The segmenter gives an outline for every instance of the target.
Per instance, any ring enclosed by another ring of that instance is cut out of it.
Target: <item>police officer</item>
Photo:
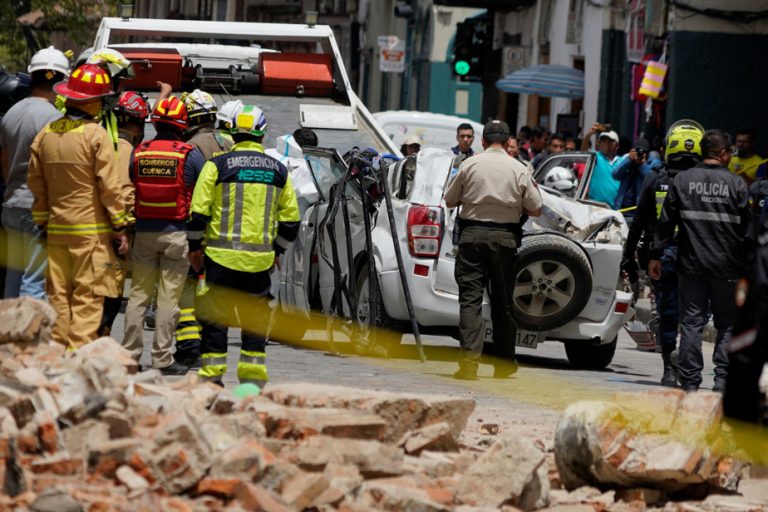
[[[760,391],[759,382],[764,366],[768,361],[768,177],[764,175],[750,185],[750,204],[752,212],[752,230],[755,247],[751,254],[750,269],[737,285],[736,301],[739,308],[733,328],[733,335],[728,345],[729,370],[723,404],[726,416],[743,421],[755,423],[759,422],[768,425],[768,412],[766,398]]]
[[[675,178],[679,173],[692,167],[701,160],[700,142],[705,130],[697,122],[685,119],[674,123],[669,129],[665,138],[665,167],[654,167],[643,183],[635,216],[630,227],[621,268],[630,275],[630,280],[634,282],[638,280],[638,265],[635,253],[642,236],[647,247],[651,245],[656,229],[657,220],[661,213],[662,205]],[[657,337],[662,349],[663,371],[661,382],[662,386],[675,387],[677,383],[677,373],[674,364],[679,315],[678,298],[678,282],[676,266],[677,256],[677,237],[675,235],[669,245],[665,247],[661,256],[661,274],[659,279],[650,281],[655,299],[655,307],[659,321]],[[693,145],[686,148],[685,142],[691,140]]]
[[[515,359],[515,326],[511,311],[512,293],[515,278],[512,269],[521,240],[522,230],[521,218],[524,214],[540,216],[542,199],[537,187],[525,165],[507,155],[506,148],[511,133],[506,122],[495,120],[484,125],[482,141],[485,151],[464,161],[446,188],[445,197],[446,205],[450,208],[461,206],[456,223],[461,230],[455,275],[459,288],[460,318],[459,330],[462,353],[455,379],[476,380],[483,347],[484,322],[482,316],[483,294],[488,287],[491,303],[494,348],[510,361],[496,368],[494,377],[506,377],[517,371]]]
[[[195,188],[191,208],[191,216],[187,229],[190,263],[199,275],[204,269],[207,291],[201,289],[196,306],[198,319],[202,325],[202,366],[198,373],[201,378],[220,383],[227,368],[227,325],[242,327],[242,342],[237,370],[240,383],[252,383],[262,387],[268,382],[265,348],[270,319],[270,309],[266,299],[270,289],[270,272],[278,257],[297,236],[300,220],[296,194],[287,168],[277,160],[265,154],[261,143],[267,129],[266,117],[257,106],[245,106],[235,117],[232,132],[235,143],[230,152],[213,158],[206,163]],[[255,299],[244,302],[232,294],[246,294]],[[204,254],[202,247],[204,237],[205,241]]]
[[[678,228],[678,262],[681,335],[679,353],[679,376],[681,385],[685,391],[695,391],[700,387],[703,362],[701,347],[703,330],[707,322],[710,306],[717,332],[713,361],[715,365],[715,390],[724,391],[728,369],[727,346],[736,311],[734,296],[736,280],[744,271],[745,241],[750,223],[747,187],[743,180],[727,171],[731,148],[730,136],[719,130],[706,131],[701,140],[702,162],[675,177],[663,205],[651,254],[648,274],[653,280],[661,277],[661,256],[664,250],[673,240]],[[695,140],[682,141],[686,148],[693,149]]]

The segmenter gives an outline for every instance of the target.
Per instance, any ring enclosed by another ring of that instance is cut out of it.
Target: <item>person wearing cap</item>
[[[624,160],[613,161],[619,144],[619,135],[614,131],[605,129],[604,125],[596,123],[584,137],[582,141],[582,151],[588,150],[591,135],[598,134],[595,153],[596,159],[588,190],[588,199],[605,203],[613,207],[621,182],[613,177],[614,168],[625,164]]]
[[[7,256],[8,269],[5,282],[5,298],[28,296],[40,299],[45,298],[45,278],[47,259],[44,241],[40,237],[40,231],[33,221],[31,213],[33,198],[27,184],[31,142],[42,128],[62,115],[53,104],[56,96],[52,87],[69,75],[69,61],[63,53],[51,46],[36,53],[31,60],[28,71],[31,75],[31,95],[10,108],[0,124],[0,157],[4,180],[7,186],[4,197],[2,221],[8,233]]]
[[[511,131],[505,122],[496,120],[485,124],[482,136],[484,151],[462,162],[457,173],[447,185],[444,199],[449,208],[460,207],[456,229],[460,229],[455,275],[459,290],[460,319],[459,328],[461,351],[458,370],[453,376],[458,379],[476,380],[483,348],[485,327],[482,312],[483,297],[487,288],[490,296],[494,352],[506,360],[496,359],[494,377],[504,378],[518,371],[515,356],[515,326],[511,308],[515,277],[512,269],[522,237],[522,219],[524,215],[537,216],[541,214],[542,199],[537,186],[526,166],[508,155],[506,150]]]
[[[112,142],[105,129],[99,125],[97,118],[103,107],[103,98],[114,93],[109,75],[97,66],[86,64],[73,71],[68,80],[54,85],[54,91],[66,98],[66,115],[48,124],[38,133],[30,147],[28,186],[34,197],[31,214],[34,221],[46,234],[48,245],[47,289],[49,301],[57,314],[52,334],[54,340],[74,350],[95,339],[103,316],[104,298],[117,295],[117,256],[111,248],[113,243],[118,254],[126,255],[129,248],[125,230],[127,223],[126,207]]]
[[[416,154],[420,151],[423,141],[420,135],[416,134],[412,134],[406,139],[401,147],[401,152],[405,156],[411,156]]]
[[[202,326],[202,366],[198,373],[201,378],[221,384],[227,369],[228,326],[241,326],[241,344],[237,368],[238,381],[264,387],[269,380],[266,361],[266,339],[271,313],[268,298],[271,282],[270,273],[278,258],[297,237],[300,221],[297,199],[288,169],[278,160],[264,153],[262,142],[267,130],[267,120],[261,109],[254,105],[245,105],[233,119],[232,133],[235,143],[230,152],[213,158],[206,163],[195,187],[190,209],[191,215],[187,227],[190,263],[197,273],[204,276],[208,288],[199,291],[197,304],[198,318]]]

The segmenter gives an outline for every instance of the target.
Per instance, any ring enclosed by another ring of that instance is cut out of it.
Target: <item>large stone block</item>
[[[15,299],[0,300],[0,343],[34,344],[51,341],[51,330],[56,317],[54,309],[47,302],[27,297],[23,297]]]

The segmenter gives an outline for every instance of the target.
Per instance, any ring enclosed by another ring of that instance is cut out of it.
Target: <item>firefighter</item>
[[[117,120],[118,138],[117,162],[121,181],[121,189],[125,203],[128,209],[127,214],[129,225],[133,224],[133,210],[135,190],[130,175],[130,169],[133,150],[144,140],[144,125],[149,114],[148,105],[146,99],[142,94],[131,91],[122,92],[114,111]],[[120,260],[117,271],[118,289],[119,295],[105,298],[104,314],[99,331],[99,336],[108,336],[111,332],[114,321],[118,314],[123,298],[126,269],[126,261]]]
[[[639,268],[636,257],[636,253],[639,241],[643,236],[647,247],[652,243],[663,202],[674,179],[681,172],[692,167],[701,160],[700,142],[704,132],[703,127],[695,121],[685,119],[674,123],[667,132],[665,139],[665,166],[653,169],[643,182],[637,209],[625,245],[622,270],[628,273],[632,282],[637,282]],[[678,283],[676,266],[677,256],[677,236],[664,250],[661,256],[661,275],[659,279],[651,281],[659,323],[656,335],[661,346],[663,366],[662,386],[673,387],[677,386],[676,352],[679,315],[678,306]],[[688,139],[692,142],[686,147]]]
[[[196,88],[192,93],[185,93],[182,97],[188,112],[189,120],[189,127],[185,135],[186,141],[200,150],[206,161],[214,157],[229,151],[233,143],[231,137],[226,137],[220,132],[215,129],[218,111],[214,98],[208,93]]]
[[[679,376],[681,387],[686,391],[697,391],[702,381],[703,358],[701,347],[703,330],[711,309],[717,334],[713,357],[715,368],[714,390],[723,392],[728,372],[728,359],[726,350],[736,312],[734,297],[737,279],[744,274],[746,246],[751,214],[748,205],[748,190],[745,181],[727,170],[731,149],[730,137],[720,130],[708,130],[701,139],[702,162],[675,177],[663,204],[652,248],[648,274],[653,279],[659,279],[661,272],[660,256],[678,230],[678,273],[681,335],[679,353]],[[687,138],[682,144],[692,149],[696,142]]]
[[[43,127],[63,115],[52,105],[56,95],[53,91],[53,86],[67,77],[69,73],[69,61],[65,54],[51,46],[34,54],[27,69],[31,76],[31,94],[10,108],[0,124],[0,162],[6,187],[4,196],[2,222],[8,233],[7,258],[8,270],[5,282],[5,298],[28,296],[40,299],[45,299],[46,251],[44,241],[40,239],[40,233],[31,216],[33,197],[27,186],[29,152],[31,143]]]
[[[103,107],[103,98],[113,94],[111,79],[100,67],[86,64],[76,69],[67,80],[54,86],[54,91],[66,98],[66,115],[48,124],[37,136],[31,146],[28,185],[34,196],[32,219],[47,232],[48,250],[47,294],[57,316],[53,331],[53,340],[77,349],[95,338],[103,315],[104,297],[115,294],[117,285],[115,277],[116,255],[109,247],[113,240],[117,245],[117,252],[124,255],[128,252],[126,208],[120,190],[120,178],[109,136],[96,119]]]
[[[113,87],[116,94],[121,93],[121,80],[128,79],[134,76],[134,70],[131,62],[118,51],[110,48],[103,48],[94,52],[87,58],[86,63],[100,66],[104,71],[108,73],[113,83]],[[113,110],[116,105],[117,96],[113,95],[105,100],[105,107],[101,117],[101,121],[108,133],[116,151],[118,150],[119,132],[117,118]]]
[[[268,382],[265,348],[271,310],[266,299],[270,290],[270,272],[279,256],[297,236],[300,217],[294,188],[287,168],[277,160],[265,154],[262,141],[267,129],[266,117],[257,106],[245,106],[236,116],[232,131],[235,144],[230,152],[216,157],[206,163],[194,191],[188,233],[191,266],[200,274],[204,272],[206,285],[211,288],[199,297],[197,304],[198,317],[202,325],[202,366],[198,373],[202,378],[221,383],[227,367],[227,326],[236,325],[242,328],[242,343],[237,369],[238,378],[241,383],[252,383],[262,387]],[[228,290],[254,297],[240,307],[232,298]],[[203,237],[206,243],[204,253],[202,247]]]
[[[215,129],[218,111],[214,98],[208,93],[196,88],[192,93],[186,93],[181,97],[186,106],[189,120],[189,127],[185,134],[186,142],[197,148],[202,154],[206,161],[217,155],[228,152],[233,143],[230,134],[225,135]],[[191,267],[184,284],[179,304],[180,314],[176,332],[177,345],[174,357],[179,363],[192,368],[199,368],[201,363],[200,356],[200,334],[201,328],[195,317],[195,311],[194,306],[197,281],[195,272]]]
[[[136,188],[135,201],[136,232],[132,254],[133,270],[132,287],[126,311],[124,345],[138,361],[143,351],[144,318],[157,284],[157,312],[152,353],[152,366],[166,375],[179,375],[187,372],[188,367],[174,360],[172,352],[174,332],[179,318],[178,306],[184,282],[189,269],[185,229],[191,193],[205,161],[198,149],[182,141],[182,136],[189,123],[185,105],[173,95],[157,102],[150,117],[158,135],[153,140],[140,144],[134,152],[131,174]]]

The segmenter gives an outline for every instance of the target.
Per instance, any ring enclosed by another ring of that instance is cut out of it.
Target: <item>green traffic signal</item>
[[[455,73],[460,76],[464,76],[468,74],[470,70],[470,66],[468,62],[464,60],[460,60],[454,63],[454,67]]]

